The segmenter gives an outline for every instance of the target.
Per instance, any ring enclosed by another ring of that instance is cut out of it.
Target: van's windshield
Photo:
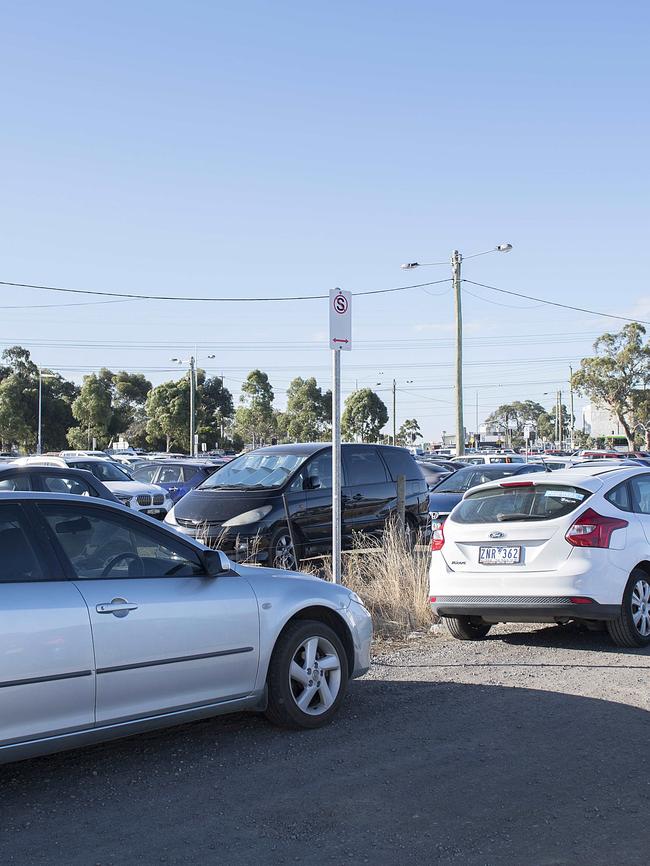
[[[271,452],[273,453],[253,452],[240,456],[217,471],[199,485],[199,489],[267,489],[280,487],[311,455],[303,453],[283,452]]]

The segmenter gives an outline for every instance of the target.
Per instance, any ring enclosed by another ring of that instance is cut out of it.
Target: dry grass
[[[404,534],[394,525],[389,525],[380,543],[365,536],[357,536],[353,551],[343,553],[342,582],[360,596],[372,615],[376,636],[387,638],[405,637],[411,632],[429,627],[434,621],[428,601],[428,570],[430,559],[429,549],[417,544],[413,551],[408,548]],[[323,569],[318,569],[319,576],[331,579],[331,563],[326,559]]]

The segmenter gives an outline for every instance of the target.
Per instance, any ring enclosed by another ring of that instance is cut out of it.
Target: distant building
[[[583,409],[583,414],[582,423],[583,431],[594,438],[602,438],[610,436],[626,435],[615,415],[608,409],[589,403]]]

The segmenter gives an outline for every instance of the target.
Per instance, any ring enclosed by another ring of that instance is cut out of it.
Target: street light
[[[464,429],[462,383],[462,311],[461,288],[461,265],[463,257],[458,250],[454,250],[451,255],[452,279],[454,289],[456,332],[456,455],[461,457],[464,452],[465,433]],[[508,252],[513,249],[511,243],[503,243],[489,250],[470,255],[464,258],[473,258],[494,252]],[[407,270],[423,266],[440,265],[445,262],[435,262],[427,263],[412,262],[402,264],[401,268]]]
[[[396,396],[397,384],[395,378],[392,381],[392,411],[393,426],[392,443],[394,447],[396,444]],[[405,380],[405,384],[412,384],[414,380]],[[375,386],[380,386],[384,384],[383,382],[377,382]],[[383,375],[383,371],[379,371],[379,375]]]
[[[38,369],[38,422],[37,445],[37,453],[39,456],[42,452],[42,378],[57,378],[57,375],[53,373],[44,373],[43,368],[39,366]]]
[[[178,358],[174,357],[170,359],[173,363],[184,364],[189,364],[190,392],[189,425],[189,434],[190,444],[189,453],[190,457],[196,456],[195,439],[195,386],[195,358],[192,354],[189,359]]]

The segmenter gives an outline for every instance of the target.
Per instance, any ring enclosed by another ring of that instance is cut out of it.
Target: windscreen
[[[454,522],[466,524],[548,520],[564,516],[570,513],[592,494],[589,491],[571,486],[534,485],[529,487],[493,488],[478,490],[463,500],[453,512],[450,519]]]
[[[108,461],[98,461],[80,462],[73,463],[74,468],[89,471],[97,478],[103,482],[123,482],[132,480],[128,473],[120,468],[115,464]]]
[[[228,463],[204,481],[197,489],[267,489],[280,487],[311,455],[302,453],[282,452],[265,453],[261,452],[250,452]]]
[[[502,466],[489,468],[469,467],[458,470],[449,477],[441,482],[435,489],[435,493],[445,492],[450,493],[463,493],[472,488],[490,481],[510,476],[520,471],[520,467],[502,464]]]

